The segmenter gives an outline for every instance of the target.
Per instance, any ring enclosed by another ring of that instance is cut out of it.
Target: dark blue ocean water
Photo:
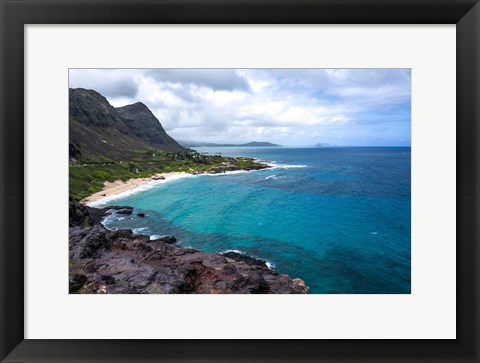
[[[138,211],[145,212],[148,217],[126,216],[111,216],[106,222],[107,228],[136,228],[137,233],[153,235],[176,235],[180,245],[215,252],[234,250],[270,261],[279,272],[302,278],[311,289],[311,293],[410,293],[411,285],[411,153],[409,147],[363,148],[198,148],[200,152],[220,153],[224,155],[253,157],[278,165],[272,169],[213,176],[205,175],[189,177],[158,185],[148,190],[109,202],[118,205],[131,205]]]

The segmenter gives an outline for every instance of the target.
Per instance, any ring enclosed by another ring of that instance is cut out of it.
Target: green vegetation
[[[152,148],[134,151],[135,156],[129,160],[121,161],[114,161],[105,157],[99,158],[78,159],[69,167],[69,193],[72,198],[79,200],[87,196],[102,190],[105,181],[113,182],[117,180],[125,181],[132,178],[146,178],[158,173],[174,172],[181,171],[192,173],[218,173],[236,170],[255,170],[264,168],[267,166],[257,162],[253,159],[240,157],[238,158],[201,154],[193,150],[188,150],[184,152],[167,152]]]
[[[105,97],[94,91],[82,89],[69,89],[69,123],[70,197],[79,200],[103,189],[105,181],[113,182],[117,180],[125,181],[132,178],[147,178],[155,174],[178,171],[193,173],[218,173],[233,170],[243,169],[248,170],[267,167],[248,158],[230,158],[217,155],[204,155],[180,145],[167,134],[154,114],[142,102],[118,108],[111,106]]]

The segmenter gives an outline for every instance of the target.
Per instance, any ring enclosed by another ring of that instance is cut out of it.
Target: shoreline
[[[117,180],[113,182],[104,181],[104,188],[100,191],[90,195],[80,200],[81,204],[93,207],[106,199],[106,200],[110,200],[126,192],[132,191],[143,186],[145,186],[149,183],[156,182],[152,186],[185,176],[193,174],[185,172],[169,172],[167,173],[159,173],[147,178],[133,178],[126,181]]]
[[[69,203],[69,293],[90,294],[308,294],[310,289],[301,278],[293,278],[286,274],[281,274],[272,266],[268,266],[267,261],[228,250],[223,253],[207,252],[192,248],[177,246],[175,236],[164,236],[152,240],[148,235],[136,234],[131,229],[110,230],[102,225],[102,220],[112,212],[111,208],[91,208],[72,200]],[[123,210],[128,207],[114,207]]]
[[[256,169],[239,169],[220,172],[204,173],[200,172],[192,173],[180,171],[181,172],[174,172],[158,173],[146,178],[133,178],[126,181],[117,180],[113,182],[104,181],[104,188],[100,191],[92,194],[79,201],[83,205],[91,207],[100,207],[105,203],[118,198],[123,194],[130,192],[132,193],[136,191],[140,192],[154,186],[170,181],[190,176],[203,175],[216,176],[268,169],[273,169],[277,166],[274,164],[269,164],[265,163],[266,168]],[[290,167],[290,165],[286,165],[285,167]]]
[[[180,172],[160,173],[144,178],[133,178],[126,181],[105,182],[102,190],[76,202],[79,207],[70,208],[70,216],[78,214],[78,218],[70,218],[69,243],[72,251],[69,255],[72,264],[69,270],[70,292],[111,294],[136,293],[161,294],[165,293],[230,294],[308,294],[310,289],[301,278],[293,278],[288,275],[279,273],[272,262],[237,251],[209,252],[175,245],[176,238],[171,236],[157,236],[157,238],[137,232],[133,229],[111,230],[102,222],[113,212],[105,204],[121,197],[146,190],[163,183],[197,175],[214,176],[269,169],[273,166],[268,164],[263,169],[240,169],[228,171],[208,173],[196,173]],[[151,273],[151,261],[156,261],[157,268],[170,270],[171,274],[161,275],[154,271],[155,281],[145,286],[143,275]],[[124,252],[113,257],[107,254],[100,254],[104,247],[95,245],[95,251],[90,251],[90,240],[105,240],[105,252],[113,247]],[[82,262],[85,258],[89,259],[95,271],[87,270]],[[132,265],[125,269],[121,262],[127,257]],[[191,261],[192,255],[202,263],[192,266]],[[130,215],[134,207],[125,206],[112,209],[130,209]],[[157,257],[150,261],[153,254]],[[149,261],[146,265],[141,261]]]

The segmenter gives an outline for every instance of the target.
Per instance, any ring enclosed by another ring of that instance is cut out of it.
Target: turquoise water
[[[410,293],[411,213],[410,148],[197,148],[199,152],[220,153],[231,156],[251,156],[277,165],[271,169],[222,175],[208,175],[192,176],[155,186],[148,190],[109,202],[118,205],[131,205],[139,212],[145,212],[147,217],[113,215],[105,221],[107,228],[134,228],[137,233],[153,235],[176,235],[180,245],[216,252],[234,250],[270,261],[279,272],[302,278],[311,289],[311,293]]]

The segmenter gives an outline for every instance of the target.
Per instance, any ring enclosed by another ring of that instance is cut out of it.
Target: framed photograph
[[[480,10],[479,1],[327,1],[273,2],[61,1],[2,1],[1,80],[1,275],[0,358],[2,362],[94,361],[359,362],[479,362],[478,270]]]

